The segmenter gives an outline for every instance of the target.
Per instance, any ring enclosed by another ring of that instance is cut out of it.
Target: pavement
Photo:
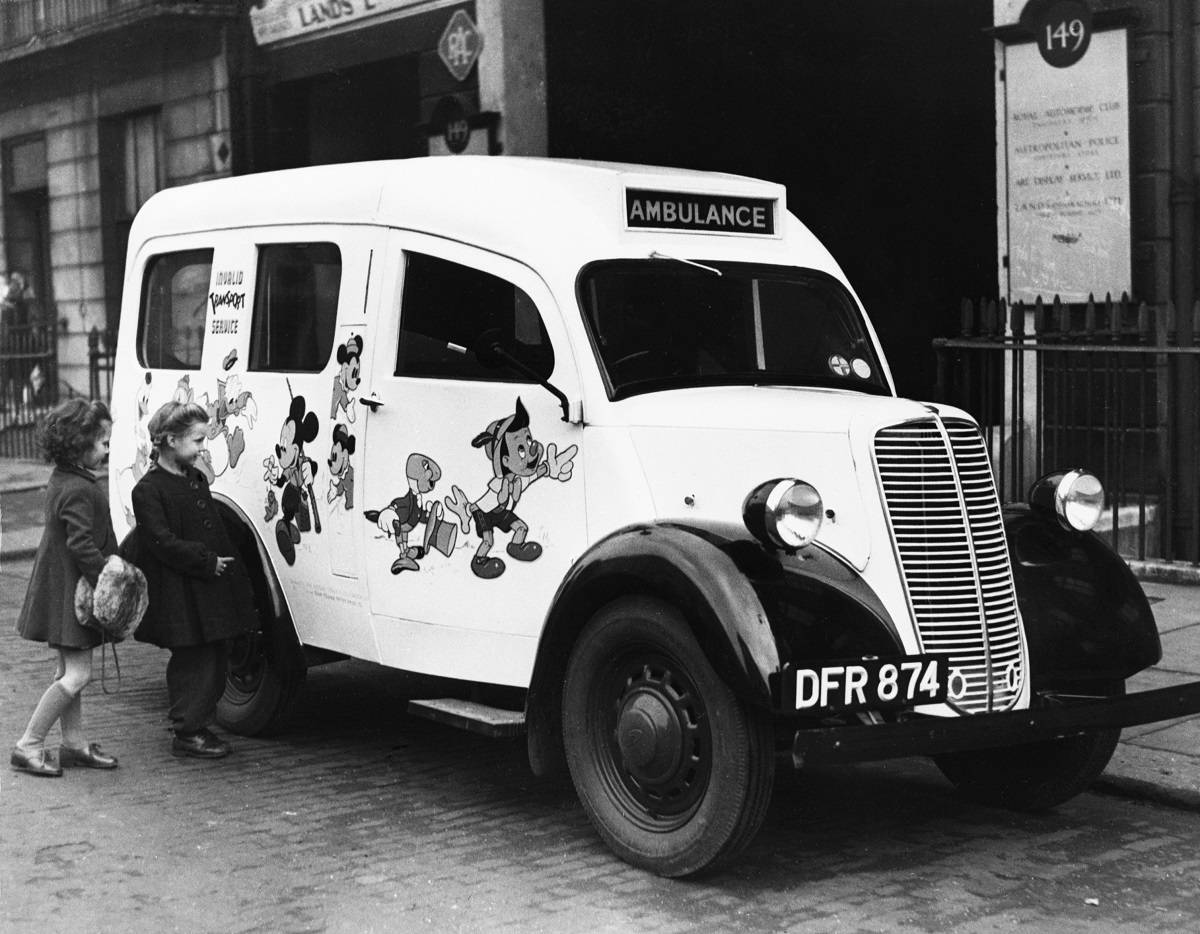
[[[1132,798],[1200,812],[1200,715],[1124,729],[1117,750],[1104,773],[1093,785],[1093,791]],[[1200,681],[1200,569],[1151,561],[1129,562],[1152,605],[1163,648],[1163,657],[1159,664],[1128,679],[1126,687],[1129,693]],[[31,559],[35,552],[41,535],[40,515],[31,516],[28,511],[5,517],[5,494],[42,489],[49,478],[50,466],[36,462],[0,458],[0,566]]]

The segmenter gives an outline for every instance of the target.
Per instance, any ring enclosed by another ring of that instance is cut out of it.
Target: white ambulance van
[[[978,425],[966,411],[899,398],[871,323],[835,260],[788,210],[783,187],[756,179],[642,166],[509,158],[461,157],[327,166],[208,182],[156,193],[137,215],[130,236],[113,399],[112,506],[119,533],[132,526],[130,490],[149,465],[148,416],[170,398],[198,401],[212,413],[204,469],[257,587],[261,630],[234,646],[220,721],[230,730],[256,734],[279,727],[312,664],[348,657],[441,678],[461,689],[411,702],[411,712],[494,735],[524,734],[535,772],[565,768],[602,839],[623,859],[663,875],[683,876],[726,861],[751,841],[767,810],[776,765],[928,754],[967,796],[1017,808],[1044,808],[1076,794],[1106,766],[1122,726],[1200,711],[1200,686],[1125,696],[1123,680],[1161,657],[1148,601],[1124,564],[1089,532],[1105,499],[1097,478],[1078,468],[1046,475],[1023,504],[1000,505]]]

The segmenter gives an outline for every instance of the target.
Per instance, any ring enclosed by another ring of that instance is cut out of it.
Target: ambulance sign
[[[637,189],[626,189],[626,222],[628,228],[767,235],[775,235],[776,199],[698,194]]]

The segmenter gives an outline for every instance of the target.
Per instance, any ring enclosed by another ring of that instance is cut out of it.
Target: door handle
[[[362,405],[368,408],[373,412],[377,411],[379,407],[383,406],[386,403],[372,395],[370,398],[363,397],[358,400]]]

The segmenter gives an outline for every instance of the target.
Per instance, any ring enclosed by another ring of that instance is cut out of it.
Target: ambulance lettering
[[[542,545],[526,540],[529,526],[516,515],[515,509],[524,491],[536,480],[546,476],[564,483],[570,479],[577,447],[572,445],[559,454],[552,442],[545,450],[531,435],[528,413],[518,397],[513,414],[492,422],[471,441],[472,447],[482,448],[492,465],[493,477],[482,495],[470,502],[459,487],[452,486],[452,496],[445,499],[446,507],[457,516],[464,533],[469,532],[472,519],[481,541],[471,563],[472,573],[483,579],[494,579],[503,574],[507,566],[502,559],[490,556],[496,529],[513,534],[505,549],[511,558],[525,562],[536,560],[542,554]]]

